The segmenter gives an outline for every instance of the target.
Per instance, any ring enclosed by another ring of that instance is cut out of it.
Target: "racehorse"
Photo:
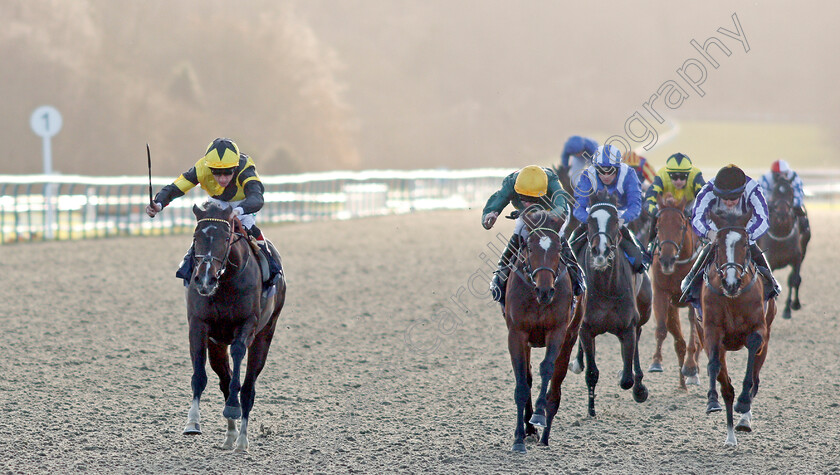
[[[656,349],[648,372],[662,372],[662,345],[669,331],[674,339],[674,346],[680,366],[679,381],[680,388],[685,389],[686,383],[699,385],[697,356],[702,347],[700,331],[693,306],[679,303],[681,295],[681,281],[688,274],[699,252],[699,239],[693,231],[689,219],[685,213],[686,199],[676,201],[671,193],[666,193],[658,199],[659,216],[657,220],[657,231],[654,246],[654,254],[651,268],[653,291],[653,309],[656,322]],[[679,308],[688,306],[688,318],[690,334],[688,347],[683,336],[679,315]]]
[[[544,428],[540,444],[547,447],[552,423],[558,409],[561,395],[561,385],[566,375],[568,362],[581,320],[580,304],[573,313],[573,295],[567,269],[560,256],[562,218],[552,211],[527,211],[523,217],[528,233],[509,278],[506,293],[505,318],[508,330],[508,346],[516,382],[515,395],[517,414],[513,452],[526,453],[525,438],[538,436],[536,427]],[[532,377],[530,365],[531,347],[546,347],[545,357],[540,365],[541,388],[534,408],[532,408],[531,393]]]
[[[791,319],[791,309],[800,310],[799,290],[801,283],[801,266],[805,256],[808,243],[810,239],[810,233],[804,233],[800,230],[797,217],[793,213],[794,192],[790,181],[781,175],[775,181],[768,205],[769,211],[769,230],[758,241],[760,248],[766,252],[767,260],[773,270],[791,266],[792,270],[788,278],[788,295],[782,317],[786,319]],[[795,291],[795,299],[791,301]]]
[[[716,380],[720,382],[726,408],[727,430],[726,445],[737,445],[735,430],[751,432],[751,405],[759,387],[759,373],[767,355],[771,324],[775,316],[776,308],[774,299],[764,302],[764,282],[749,254],[749,238],[745,227],[752,216],[752,212],[739,215],[719,211],[711,212],[711,218],[718,229],[715,239],[715,255],[712,262],[704,270],[704,284],[701,295],[705,347],[709,359],[708,368],[710,385],[706,413],[718,412],[722,410],[718,400]],[[748,349],[747,366],[742,390],[734,407],[742,416],[737,426],[733,428],[733,404],[735,397],[734,389],[728,374],[725,357],[727,351],[736,351],[744,347]]]
[[[208,352],[210,365],[219,377],[221,390],[226,400],[223,414],[227,421],[226,437],[222,448],[243,452],[248,450],[247,434],[249,415],[254,403],[256,379],[264,366],[279,315],[284,303],[286,288],[285,282],[281,277],[274,294],[262,298],[262,276],[257,256],[241,224],[230,208],[223,209],[216,204],[206,203],[201,206],[194,205],[193,209],[197,222],[193,237],[196,263],[186,295],[189,330],[190,352],[193,369],[192,383],[193,397],[184,434],[201,434],[199,401],[207,382],[205,363]],[[248,356],[244,382],[240,385],[240,371],[247,350]],[[272,252],[279,263],[281,258],[272,244]],[[236,420],[241,418],[240,430],[236,430]],[[232,371],[228,357],[228,346],[232,363]]]
[[[584,270],[587,285],[583,321],[579,329],[580,349],[576,358],[569,367],[576,373],[582,372],[584,352],[586,357],[586,381],[588,389],[588,413],[594,418],[595,387],[600,376],[595,361],[595,337],[606,332],[617,336],[622,346],[623,369],[620,376],[620,387],[625,390],[633,388],[633,399],[638,402],[644,402],[648,396],[647,388],[642,383],[643,376],[638,353],[638,343],[643,325],[649,320],[651,309],[651,284],[646,272],[638,276],[634,273],[628,260],[619,249],[620,227],[615,197],[606,195],[602,190],[594,195],[587,222],[588,245],[580,250],[578,258]]]

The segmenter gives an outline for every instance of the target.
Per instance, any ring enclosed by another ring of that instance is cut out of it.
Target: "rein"
[[[530,269],[530,264],[527,255],[523,262],[522,270],[517,266],[513,269],[516,273],[525,283],[529,285],[532,289],[536,287],[535,279],[537,273],[543,270],[546,270],[552,273],[554,280],[553,286],[556,287],[560,279],[564,275],[560,271],[563,264],[562,256],[556,270],[549,267],[543,266],[539,267],[528,272]],[[528,235],[529,237],[533,234],[539,231],[546,231],[554,234],[560,237],[560,233],[553,229],[540,227],[530,231]],[[530,252],[526,245],[526,250],[530,256]],[[523,270],[528,273],[524,275],[522,271]]]
[[[672,240],[659,240],[659,233],[657,233],[656,241],[654,246],[658,253],[661,249],[662,245],[667,244],[672,244],[676,249],[676,256],[679,257],[682,252],[682,248],[685,243],[686,232],[688,229],[688,221],[682,210],[672,207],[665,207],[660,210],[660,214],[666,211],[673,211],[678,213],[681,221],[681,227],[680,232],[681,240],[679,244]],[[692,254],[688,258],[680,260],[676,260],[674,264],[678,265],[685,264],[693,261],[697,256],[699,254],[700,248],[696,248]],[[659,225],[657,221],[657,227]]]
[[[704,283],[711,290],[718,295],[730,298],[735,298],[747,291],[754,285],[758,277],[755,265],[752,266],[752,272],[749,272],[749,266],[748,262],[752,260],[748,245],[744,265],[733,262],[725,262],[722,266],[718,266],[716,262],[712,262],[708,265],[704,274]],[[740,279],[749,274],[751,278],[750,282],[744,287],[739,288],[735,294],[728,295],[712,285],[709,280],[709,268],[713,263],[719,278],[723,281],[725,278],[724,274],[729,268],[734,268],[738,274],[738,278]],[[718,236],[722,231],[732,229],[742,231],[746,234],[746,228],[735,226],[726,226],[718,229]]]
[[[232,229],[237,223],[239,230],[243,228],[237,217],[233,216],[233,222],[218,218],[203,218],[197,221],[196,232],[198,231],[198,226],[203,222],[220,222],[226,224],[228,234],[226,247],[223,259],[209,254],[196,254],[195,257],[200,259],[200,263],[207,261],[211,262],[216,261],[220,262],[221,268],[216,272],[215,277],[220,278],[225,272],[228,264],[237,268],[239,267],[229,261],[229,257],[233,244],[245,236],[241,233],[237,232]],[[195,234],[193,240],[195,242]]]

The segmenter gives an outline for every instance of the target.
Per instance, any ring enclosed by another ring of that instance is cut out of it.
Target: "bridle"
[[[748,244],[746,247],[745,264],[739,264],[735,262],[727,262],[720,266],[714,260],[709,264],[714,264],[718,276],[721,281],[726,280],[725,272],[729,269],[734,268],[737,274],[737,278],[740,280],[749,273],[749,265],[748,263],[752,261],[750,248]],[[711,290],[720,295],[730,298],[734,298],[749,290],[754,284],[757,279],[755,266],[753,266],[753,270],[751,274],[752,278],[748,284],[744,287],[739,288],[734,294],[728,294],[723,292],[711,285],[708,276],[708,272],[704,272],[704,279],[705,283]],[[746,233],[745,228],[737,226],[730,226],[719,228],[717,232],[719,237],[723,231],[732,229]]]
[[[522,280],[532,287],[536,287],[535,279],[537,273],[544,270],[551,272],[554,282],[553,286],[556,287],[563,274],[559,272],[562,265],[562,257],[556,269],[545,266],[541,266],[531,270],[530,261],[530,255],[531,251],[526,242],[526,246],[527,254],[523,260],[522,270],[525,271],[525,275],[521,273],[517,266],[515,270]],[[560,238],[560,233],[554,229],[541,227],[529,231],[528,238],[535,233],[544,231],[552,233]]]
[[[616,250],[621,239],[621,233],[619,232],[615,238],[605,231],[598,230],[591,238],[602,236],[607,240],[607,255],[603,257],[609,262],[613,262],[616,254]],[[607,207],[612,208],[615,212],[616,217],[618,214],[618,209],[616,206],[609,203],[599,203],[590,207],[589,215],[591,216],[593,210],[603,207]],[[590,240],[588,248],[591,248],[592,240]]]
[[[685,216],[684,211],[674,207],[664,207],[659,210],[660,215],[667,211],[676,212],[680,218],[681,224],[680,234],[681,239],[679,244],[672,240],[661,240],[657,231],[657,233],[654,252],[659,252],[664,244],[672,244],[676,249],[675,256],[679,257],[681,254],[683,246],[685,243],[686,232],[688,229],[688,220]],[[692,262],[699,252],[699,248],[694,251],[692,255],[686,259],[674,261],[676,265]],[[657,220],[657,227],[659,224]]]
[[[776,198],[771,201],[768,206],[771,216],[768,216],[771,225],[773,222],[772,218],[776,211],[784,216],[788,216],[793,207],[792,198],[789,200],[782,198]],[[793,218],[791,228],[787,235],[783,236],[778,236],[772,232],[772,228],[768,228],[767,234],[773,241],[785,241],[794,235],[798,228],[798,220]],[[788,212],[781,211],[777,211],[780,206],[787,208]]]
[[[199,260],[195,268],[197,269],[200,265],[206,262],[210,264],[214,261],[220,262],[220,268],[215,274],[215,278],[218,279],[224,274],[228,264],[236,267],[236,265],[229,262],[229,258],[230,252],[235,241],[233,236],[240,236],[235,240],[242,239],[242,235],[233,231],[231,221],[218,218],[203,218],[198,220],[193,238],[195,244],[195,237],[199,231],[199,225],[203,222],[219,222],[224,223],[227,227],[227,231],[226,246],[223,258],[216,257],[211,254],[195,254],[195,258]],[[233,220],[239,220],[235,216]]]

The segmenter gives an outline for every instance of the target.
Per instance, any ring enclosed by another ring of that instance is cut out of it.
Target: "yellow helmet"
[[[236,167],[239,163],[240,155],[238,147],[233,141],[227,138],[218,138],[209,144],[204,157],[204,162],[207,167],[211,168],[220,169]]]
[[[666,170],[669,172],[691,172],[693,165],[689,157],[681,153],[675,153],[668,158],[666,162]]]
[[[519,194],[532,197],[541,197],[547,193],[548,179],[546,172],[541,167],[534,165],[530,165],[521,169],[516,179],[514,186],[514,190]]]

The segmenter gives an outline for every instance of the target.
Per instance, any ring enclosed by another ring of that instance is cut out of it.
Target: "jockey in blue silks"
[[[566,141],[561,157],[560,169],[566,169],[572,186],[576,184],[580,175],[590,164],[597,151],[598,143],[594,140],[590,138],[574,135]]]
[[[683,300],[699,308],[700,289],[704,279],[697,278],[701,273],[716,237],[717,228],[708,215],[713,210],[721,207],[746,213],[752,211],[752,217],[747,224],[746,231],[749,236],[750,253],[757,268],[769,284],[764,299],[775,298],[781,290],[769,267],[766,258],[756,242],[769,228],[768,209],[761,187],[758,182],[746,176],[740,168],[731,164],[718,171],[717,176],[706,183],[696,197],[693,210],[692,226],[695,233],[707,242],[699,254],[694,265],[682,282]]]
[[[591,196],[602,190],[617,197],[617,206],[620,214],[619,219],[622,238],[619,246],[627,256],[635,272],[640,273],[647,269],[648,262],[633,234],[627,229],[626,224],[638,218],[641,212],[642,204],[641,188],[637,174],[634,169],[621,161],[621,154],[615,146],[606,145],[598,147],[593,160],[593,164],[584,171],[574,189],[576,203],[572,214],[582,223],[569,238],[577,252],[582,246],[582,236],[585,236],[587,219],[589,215],[589,201]]]

